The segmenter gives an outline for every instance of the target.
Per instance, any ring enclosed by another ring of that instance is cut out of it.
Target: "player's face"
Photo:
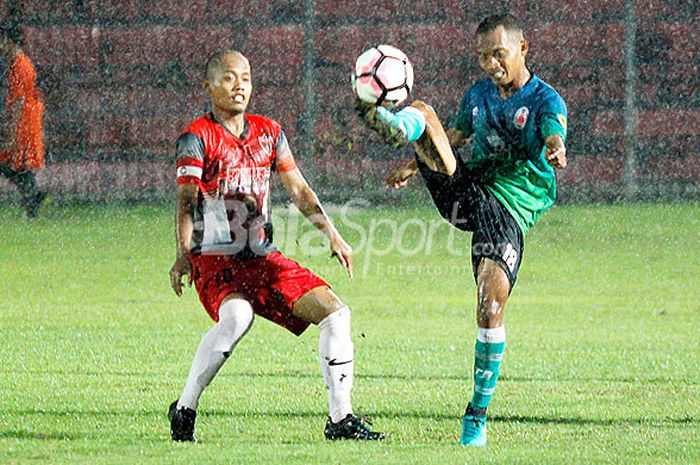
[[[476,36],[476,46],[479,65],[498,87],[508,87],[517,79],[521,78],[525,69],[525,59],[528,49],[527,42],[523,39],[521,34],[513,32],[507,32],[502,25],[493,30]]]
[[[243,113],[247,108],[252,90],[251,70],[248,61],[244,56],[235,54],[229,54],[222,57],[220,65],[212,74],[211,78],[206,80],[204,86],[211,99],[212,105],[224,111],[235,113]]]

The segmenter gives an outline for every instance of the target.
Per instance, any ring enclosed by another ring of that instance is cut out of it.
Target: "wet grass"
[[[508,347],[489,422],[489,446],[479,451],[458,447],[459,420],[470,389],[470,369],[475,330],[473,314],[475,286],[469,272],[468,235],[452,235],[430,209],[368,209],[335,215],[338,226],[356,248],[356,277],[351,282],[323,250],[323,240],[283,210],[277,214],[280,248],[327,278],[352,309],[356,352],[355,409],[372,416],[376,428],[390,432],[384,444],[327,443],[322,435],[327,405],[316,358],[317,330],[313,327],[298,339],[260,318],[202,399],[196,445],[170,443],[165,410],[181,389],[196,345],[210,323],[192,291],[179,301],[170,291],[166,274],[173,258],[172,211],[157,207],[55,208],[37,221],[26,221],[12,208],[0,208],[0,272],[3,294],[0,309],[0,462],[8,464],[49,463],[223,463],[267,464],[630,463],[700,463],[700,300],[700,207],[695,205],[557,207],[544,216],[528,237],[519,280],[507,308]],[[413,226],[400,230],[411,219]]]

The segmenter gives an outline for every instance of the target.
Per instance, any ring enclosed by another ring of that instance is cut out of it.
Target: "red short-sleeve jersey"
[[[199,189],[198,201],[194,214],[195,223],[192,247],[192,253],[210,253],[248,257],[263,256],[275,250],[272,244],[272,229],[270,195],[270,177],[273,169],[281,172],[293,170],[296,166],[284,132],[275,120],[255,115],[245,115],[245,127],[241,137],[235,136],[214,119],[210,114],[196,120],[187,127],[177,142],[177,181],[179,185],[197,185]]]

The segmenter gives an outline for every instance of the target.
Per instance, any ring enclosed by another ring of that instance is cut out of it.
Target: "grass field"
[[[356,247],[356,277],[351,282],[325,254],[311,253],[321,242],[319,235],[293,236],[289,219],[278,235],[289,254],[327,278],[352,309],[356,355],[355,410],[372,416],[376,428],[390,433],[384,444],[327,443],[322,436],[328,403],[316,358],[317,330],[312,327],[300,339],[259,318],[201,401],[197,430],[199,444],[173,444],[169,439],[166,408],[179,395],[198,341],[210,323],[191,289],[179,301],[170,290],[166,273],[173,259],[172,210],[158,207],[56,208],[37,221],[25,221],[14,208],[0,207],[0,372],[0,464],[50,463],[297,464],[591,464],[595,463],[700,464],[700,207],[696,205],[554,207],[529,234],[519,280],[507,308],[508,349],[490,414],[488,448],[477,450],[458,447],[459,421],[471,389],[475,288],[468,268],[467,235],[456,234],[448,245],[448,225],[438,225],[431,250],[416,247],[411,256],[388,250],[391,222],[414,221],[401,237],[404,252],[419,241],[420,224],[438,219],[432,210],[365,209],[350,213],[351,224],[338,220],[339,228]],[[378,231],[372,257],[360,226]]]

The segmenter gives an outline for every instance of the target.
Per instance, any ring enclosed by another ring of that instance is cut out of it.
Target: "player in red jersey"
[[[214,53],[207,61],[204,87],[211,100],[213,112],[193,122],[177,141],[177,256],[170,273],[172,288],[179,297],[183,288],[182,278],[187,275],[190,286],[194,282],[202,304],[216,324],[204,335],[198,348],[182,396],[170,405],[169,414],[172,440],[194,442],[194,426],[199,398],[241,339],[251,327],[255,314],[267,318],[299,336],[311,322],[319,326],[319,360],[328,391],[330,414],[324,432],[327,439],[344,439],[381,440],[385,435],[370,430],[352,411],[350,397],[353,381],[354,349],[350,334],[350,309],[342,303],[326,282],[276,250],[272,242],[272,224],[270,216],[270,174],[276,171],[294,203],[305,216],[328,237],[332,253],[352,276],[352,251],[336,229],[295,163],[286,138],[279,124],[271,119],[245,113],[251,94],[251,70],[247,59],[236,50]]]

